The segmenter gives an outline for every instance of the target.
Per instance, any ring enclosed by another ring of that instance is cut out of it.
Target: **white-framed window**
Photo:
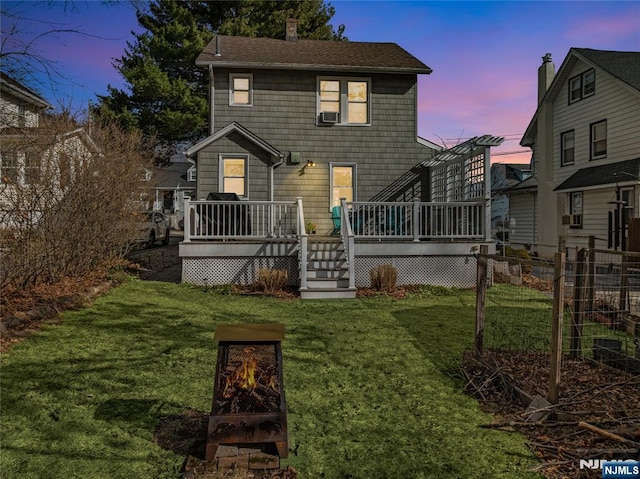
[[[0,156],[0,183],[11,184],[16,184],[19,182],[20,174],[20,166],[18,160],[18,154],[14,151],[3,151]]]
[[[569,198],[570,228],[582,228],[583,208],[583,192],[569,192]]]
[[[371,80],[368,78],[349,78],[327,77],[319,77],[317,88],[318,94],[317,111],[318,123],[322,124],[322,113],[337,113],[338,115],[336,123],[342,125],[357,125],[368,126],[370,123],[370,102]]]
[[[24,183],[30,185],[39,184],[41,179],[41,158],[36,152],[32,151],[26,151],[25,154],[25,170]]]
[[[570,104],[595,94],[595,69],[591,69],[569,79],[568,86],[568,96]]]
[[[575,160],[575,136],[574,129],[566,132],[561,133],[561,166],[573,165]]]
[[[356,193],[356,163],[332,163],[330,165],[330,195],[331,203],[329,206],[330,211],[334,206],[340,206],[340,198],[346,198],[347,201],[353,201],[357,198]]]
[[[189,168],[187,174],[187,181],[191,182],[195,182],[197,179],[197,170],[195,166],[193,166]]]
[[[225,193],[235,193],[240,197],[248,197],[247,188],[248,158],[246,155],[239,155],[229,154],[220,156],[220,172],[219,191]]]
[[[229,106],[238,106],[249,107],[253,105],[253,75],[248,73],[229,73]]]
[[[24,104],[20,104],[19,106],[18,104],[18,127],[22,127],[26,126],[26,107]]]
[[[607,154],[607,123],[606,119],[601,121],[597,122],[590,125],[590,159],[592,160],[604,158]]]

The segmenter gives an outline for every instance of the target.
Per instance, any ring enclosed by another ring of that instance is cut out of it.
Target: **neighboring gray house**
[[[640,53],[571,48],[556,75],[550,54],[545,55],[538,73],[538,107],[521,141],[521,145],[532,148],[534,177],[510,189],[510,217],[513,221],[511,243],[533,244],[532,249],[544,257],[550,257],[558,248],[560,236],[564,238],[567,247],[586,246],[590,235],[596,237],[596,247],[621,249],[628,233],[621,230],[617,238],[611,234],[615,224],[624,218],[637,217],[640,205]]]
[[[180,162],[181,158],[177,158],[168,165],[159,166],[154,168],[152,176],[154,195],[154,205],[153,209],[162,212],[170,218],[172,229],[180,229],[180,225],[184,215],[184,201],[185,197],[192,198],[196,198],[196,176],[197,174],[194,162],[185,160]]]
[[[430,68],[396,44],[312,40],[257,38],[216,36],[197,59],[197,66],[209,68],[211,80],[211,135],[186,152],[196,162],[198,170],[197,199],[204,199],[212,192],[235,192],[242,198],[253,200],[291,200],[304,197],[306,220],[318,224],[318,232],[326,233],[332,230],[331,210],[343,196],[349,201],[364,201],[373,197],[410,168],[433,155],[438,147],[417,137],[417,76],[432,73]]]

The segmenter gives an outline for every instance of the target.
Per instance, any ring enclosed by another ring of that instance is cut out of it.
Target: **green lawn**
[[[341,301],[285,301],[269,298],[224,295],[196,287],[132,280],[100,299],[90,309],[64,313],[63,324],[49,327],[2,357],[0,469],[4,478],[177,478],[184,458],[162,449],[153,442],[153,431],[161,417],[191,409],[210,410],[216,352],[213,334],[218,324],[233,322],[284,322],[287,336],[283,344],[285,384],[287,398],[290,448],[297,451],[282,463],[294,466],[304,479],[327,478],[397,479],[416,478],[539,478],[527,470],[536,463],[521,435],[479,428],[492,420],[462,390],[463,385],[451,377],[465,349],[473,345],[475,296],[473,292],[430,289],[400,301],[382,297]]]

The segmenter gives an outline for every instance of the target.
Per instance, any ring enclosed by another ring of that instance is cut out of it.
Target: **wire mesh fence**
[[[508,258],[491,255],[480,255],[478,262],[478,295],[476,317],[476,350],[508,351],[515,353],[540,353],[549,357],[549,397],[557,400],[561,368],[572,367],[573,361],[582,360],[595,361],[634,374],[640,374],[640,254],[586,248],[575,251],[569,261],[564,254],[558,254],[553,262],[538,261],[526,258]]]
[[[570,304],[571,316],[568,351],[571,358],[586,358],[596,360],[625,371],[640,374],[640,253],[593,249],[578,250],[575,263],[572,300]]]

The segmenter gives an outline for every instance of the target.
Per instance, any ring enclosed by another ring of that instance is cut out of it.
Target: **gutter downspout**
[[[276,167],[284,163],[284,155],[280,154],[278,163],[272,163],[269,167],[269,200],[270,204],[269,209],[269,230],[271,233],[274,223],[275,225],[275,205],[273,204],[274,200],[274,171]]]
[[[210,101],[209,124],[209,133],[211,136],[214,132],[214,99],[215,89],[214,78],[213,65],[209,64],[208,66],[209,72],[209,91]]]

